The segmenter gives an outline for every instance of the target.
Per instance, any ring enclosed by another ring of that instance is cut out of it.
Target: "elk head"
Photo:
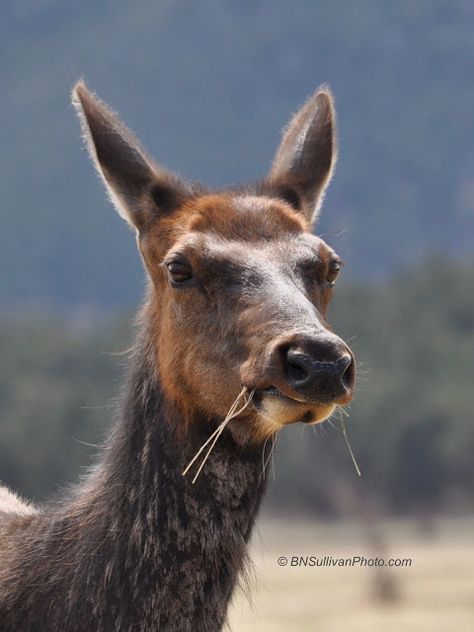
[[[332,248],[311,232],[335,163],[335,115],[331,93],[325,86],[317,91],[291,121],[281,142],[269,174],[263,182],[248,187],[213,191],[191,185],[155,164],[116,116],[81,82],[74,87],[73,100],[82,123],[90,154],[113,202],[121,216],[136,230],[138,244],[150,281],[149,301],[145,308],[159,380],[165,395],[183,411],[183,418],[192,419],[195,412],[208,419],[223,418],[243,386],[255,392],[250,406],[230,426],[236,437],[256,441],[264,439],[283,426],[297,421],[314,423],[324,421],[338,405],[345,405],[352,399],[355,373],[353,353],[327,322],[328,306],[342,262]]]

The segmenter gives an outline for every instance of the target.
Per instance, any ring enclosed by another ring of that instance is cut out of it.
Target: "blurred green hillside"
[[[0,194],[0,304],[4,310],[33,305],[127,307],[141,295],[142,276],[133,240],[112,211],[82,149],[68,94],[73,83],[81,75],[117,109],[159,160],[190,178],[217,184],[264,176],[281,129],[293,111],[321,81],[330,83],[336,96],[340,127],[340,158],[336,178],[329,193],[320,229],[339,250],[357,277],[379,278],[401,265],[418,261],[424,253],[438,250],[456,255],[474,251],[474,37],[474,3],[437,0],[426,2],[363,0],[357,3],[267,0],[226,3],[211,0],[195,3],[173,0],[102,1],[6,0],[0,6]]]
[[[474,344],[474,267],[440,259],[427,261],[417,270],[396,275],[386,284],[366,286],[341,281],[332,310],[336,331],[343,333],[355,349],[359,364],[357,396],[349,411],[347,427],[364,476],[357,478],[343,440],[337,418],[321,426],[294,426],[283,430],[276,445],[274,466],[277,482],[271,486],[268,509],[336,514],[346,510],[344,496],[378,499],[390,510],[426,512],[472,507],[474,435],[472,396],[472,359]],[[0,479],[28,495],[43,498],[63,484],[77,478],[82,466],[91,462],[97,450],[89,444],[99,444],[111,422],[127,356],[119,354],[130,346],[132,337],[129,319],[106,321],[90,330],[77,322],[32,318],[3,320],[0,331]]]

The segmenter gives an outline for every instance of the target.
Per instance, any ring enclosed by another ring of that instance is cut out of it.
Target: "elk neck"
[[[194,486],[191,476],[182,476],[184,468],[220,420],[194,419],[184,436],[179,431],[180,413],[165,397],[155,371],[150,340],[145,328],[138,338],[122,408],[100,462],[68,498],[43,510],[17,530],[15,536],[22,541],[21,551],[11,572],[10,597],[1,615],[6,629],[27,632],[38,630],[36,621],[47,621],[50,629],[77,632],[92,629],[97,632],[161,629],[198,632],[218,631],[223,626],[230,597],[246,560],[246,547],[264,490],[262,467],[262,446],[241,446],[235,442],[230,432],[223,432]],[[29,590],[30,583],[43,585],[43,591]],[[22,616],[23,627],[15,625]]]
[[[198,415],[188,424],[186,434],[180,433],[181,413],[164,395],[156,371],[150,338],[145,329],[138,338],[123,408],[96,476],[93,494],[99,500],[98,511],[104,518],[105,538],[112,546],[108,559],[110,581],[115,584],[115,590],[124,593],[156,622],[170,630],[180,618],[179,630],[218,630],[224,622],[230,596],[246,559],[246,548],[264,491],[262,446],[240,446],[228,431],[224,431],[196,481],[192,484],[194,469],[186,477],[181,473],[200,447],[221,420],[210,420]]]

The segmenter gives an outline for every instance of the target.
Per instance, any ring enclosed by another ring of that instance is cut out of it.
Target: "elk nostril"
[[[291,349],[286,350],[284,360],[286,377],[289,382],[295,384],[302,383],[307,380],[311,373],[310,367],[307,366],[307,358],[302,354]]]
[[[341,380],[344,386],[352,390],[354,384],[355,374],[354,362],[352,356],[347,355],[340,359],[342,367],[341,376],[340,374]]]
[[[294,361],[287,360],[287,378],[292,382],[302,382],[307,379],[308,375],[309,375],[305,368],[300,364]]]

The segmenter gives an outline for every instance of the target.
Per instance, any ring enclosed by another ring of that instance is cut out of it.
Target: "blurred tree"
[[[191,178],[219,185],[264,175],[286,119],[321,81],[330,83],[336,96],[341,148],[337,174],[328,195],[320,227],[359,276],[380,277],[405,262],[414,262],[431,248],[457,254],[474,250],[473,164],[474,110],[474,3],[437,0],[428,2],[361,0],[355,4],[339,0],[290,3],[281,0],[229,3],[207,0],[194,4],[178,0],[110,0],[61,3],[57,0],[5,0],[0,7],[0,41],[2,98],[0,102],[0,270],[5,271],[0,286],[0,304],[8,307],[33,303],[68,307],[72,304],[129,305],[141,293],[141,271],[133,240],[112,212],[79,144],[79,130],[69,105],[69,89],[81,74],[121,113],[159,161]],[[334,236],[347,229],[346,241]]]
[[[379,507],[420,512],[448,506],[455,501],[471,507],[474,484],[474,429],[472,403],[474,332],[474,266],[432,257],[419,267],[404,270],[387,283],[371,285],[342,282],[335,296],[331,321],[355,349],[359,364],[358,390],[346,425],[364,476],[357,478],[340,431],[337,417],[322,426],[294,426],[281,431],[275,451],[276,484],[272,485],[267,505],[272,511],[293,507],[309,512],[338,513],[359,499],[370,497]],[[87,328],[56,319],[39,319],[32,316],[28,319],[5,319],[0,325],[0,479],[28,495],[42,497],[79,474],[79,466],[90,462],[95,450],[84,444],[100,442],[112,418],[111,400],[117,395],[127,357],[108,354],[129,348],[131,337],[127,320],[99,321]]]

